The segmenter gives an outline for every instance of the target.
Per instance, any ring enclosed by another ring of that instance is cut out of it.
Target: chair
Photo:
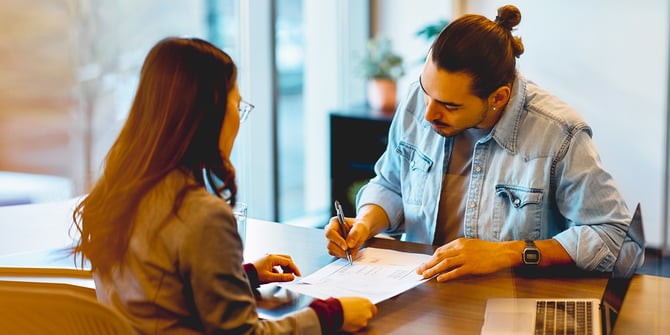
[[[0,281],[0,328],[3,334],[38,334],[42,335],[71,334],[97,334],[101,335],[112,334],[135,334],[128,321],[120,314],[111,308],[97,301],[93,289],[68,284],[56,283],[9,281]]]

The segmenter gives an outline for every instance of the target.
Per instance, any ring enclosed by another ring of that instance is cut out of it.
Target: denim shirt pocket
[[[421,205],[428,174],[434,162],[429,157],[418,150],[418,148],[405,142],[400,142],[394,151],[399,154],[403,161],[402,168],[402,174],[401,179],[405,180],[402,185],[403,201],[408,204]]]
[[[538,239],[541,235],[543,189],[531,188],[512,185],[499,184],[494,187],[499,200],[494,215],[494,235],[500,240],[533,240]]]

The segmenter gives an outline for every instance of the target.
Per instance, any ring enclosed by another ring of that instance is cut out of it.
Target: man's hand
[[[478,239],[460,238],[437,248],[431,259],[427,262],[423,264],[417,269],[417,273],[421,275],[425,278],[429,278],[437,275],[437,281],[442,282],[468,275],[481,275],[495,272],[515,265],[514,257],[520,259],[521,253],[518,249],[524,247],[518,244],[523,241],[499,242],[491,242]]]
[[[369,229],[367,225],[357,222],[355,218],[349,218],[345,217],[345,229],[347,236],[346,241],[341,234],[337,217],[332,217],[329,223],[325,228],[325,236],[328,241],[327,247],[329,254],[341,258],[346,258],[346,250],[349,249],[353,260],[356,258],[360,248],[366,240],[369,234]]]

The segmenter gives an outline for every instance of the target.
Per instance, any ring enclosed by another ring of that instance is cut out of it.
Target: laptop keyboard
[[[536,307],[536,314],[535,335],[593,335],[592,322],[592,302],[586,301],[538,301]]]

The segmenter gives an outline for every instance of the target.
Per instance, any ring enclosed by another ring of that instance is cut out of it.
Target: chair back
[[[92,334],[105,335],[109,334],[128,335],[136,334],[126,319],[116,311],[96,300],[94,289],[67,284],[57,283],[6,281],[0,281],[0,329],[7,334],[29,334],[51,335],[70,334],[75,335],[82,334]]]

